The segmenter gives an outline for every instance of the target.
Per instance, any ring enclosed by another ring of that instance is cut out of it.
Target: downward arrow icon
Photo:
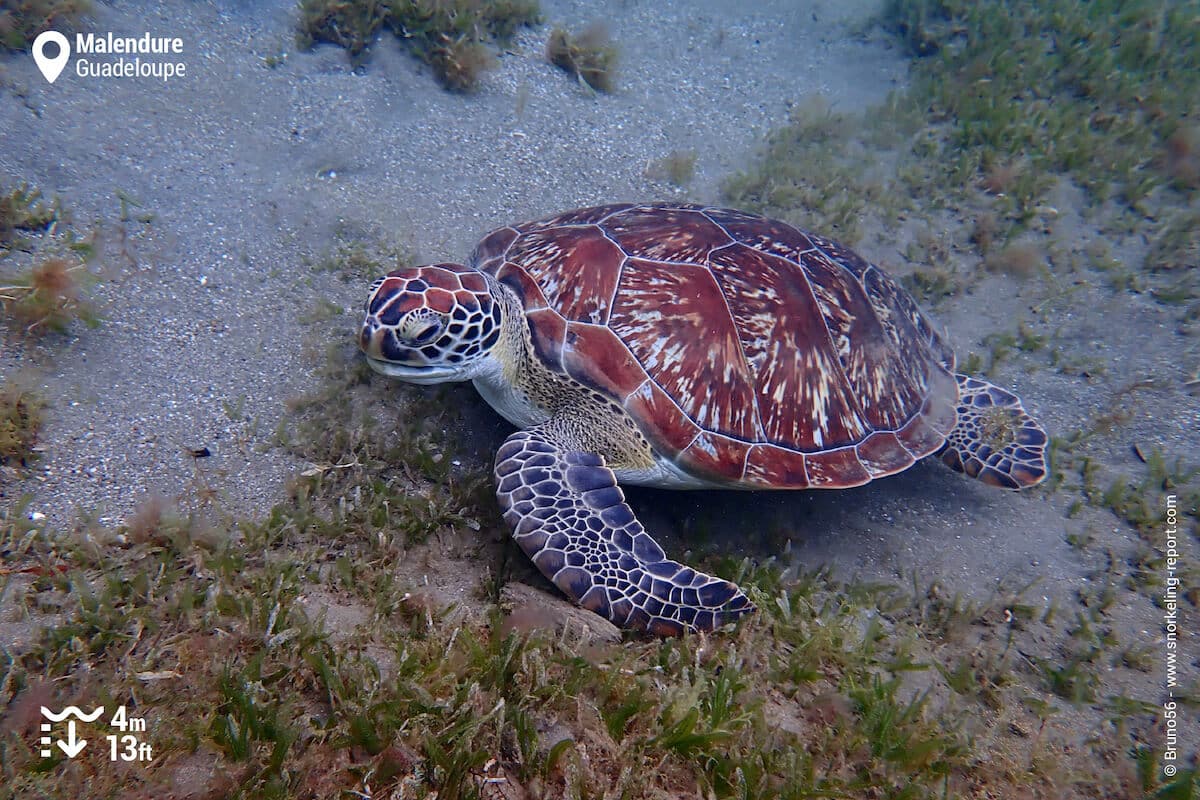
[[[56,744],[61,748],[68,758],[73,758],[80,753],[87,743],[86,740],[76,739],[76,723],[73,721],[68,721],[68,730],[67,741],[58,740]]]

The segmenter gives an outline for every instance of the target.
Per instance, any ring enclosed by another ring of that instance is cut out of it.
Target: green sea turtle
[[[499,228],[484,238],[466,262],[399,269],[373,283],[359,340],[371,368],[417,385],[472,380],[480,394],[518,429],[500,446],[495,464],[498,498],[515,539],[540,570],[571,599],[623,626],[664,634],[711,629],[755,609],[737,586],[668,559],[626,504],[618,482],[672,488],[804,489],[853,487],[902,470],[934,453],[950,466],[994,486],[1019,490],[1044,479],[1047,436],[1012,393],[955,371],[955,354],[905,291],[883,271],[833,241],[739,211],[682,204],[621,204],[575,210],[550,219]]]

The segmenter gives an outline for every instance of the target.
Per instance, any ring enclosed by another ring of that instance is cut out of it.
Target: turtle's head
[[[365,308],[365,316],[359,336],[359,343],[371,367],[381,373],[413,383],[426,384],[467,380],[476,376],[492,349],[500,339],[503,311],[492,292],[488,276],[476,270],[455,264],[438,264],[395,270],[372,284]]]

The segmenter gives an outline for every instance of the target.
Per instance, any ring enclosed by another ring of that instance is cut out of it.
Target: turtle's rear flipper
[[[681,635],[686,630],[710,630],[756,609],[736,585],[669,560],[635,518],[617,485],[614,474],[599,455],[570,448],[559,442],[543,425],[512,434],[499,449],[496,462],[497,496],[516,541],[542,572],[574,601],[624,627],[643,629],[659,635]]]
[[[1036,485],[1045,478],[1047,471],[1045,449],[1048,439],[1046,432],[1024,410],[1018,397],[1007,391],[980,379],[959,374],[955,376],[959,386],[958,421],[938,454],[946,464],[956,470],[1000,488],[1021,489]]]

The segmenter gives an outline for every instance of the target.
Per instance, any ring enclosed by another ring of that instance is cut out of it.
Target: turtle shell
[[[493,231],[477,246],[468,264],[491,274],[521,295],[536,352],[550,367],[608,395],[623,405],[661,456],[673,460],[684,472],[717,483],[748,488],[850,487],[902,470],[939,448],[956,422],[954,355],[911,298],[886,273],[839,244],[770,219],[727,209],[662,204],[597,206]]]

